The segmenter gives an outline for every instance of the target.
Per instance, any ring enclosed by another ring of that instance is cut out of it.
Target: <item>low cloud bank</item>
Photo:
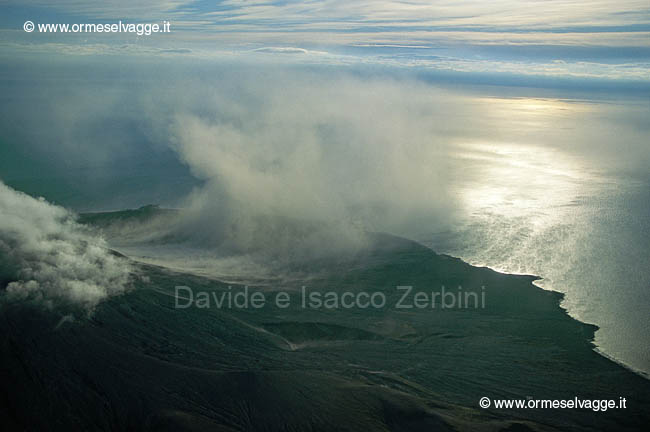
[[[501,197],[512,201],[512,190],[529,189],[531,199],[537,199],[539,169],[530,169],[530,175],[514,179],[509,168],[522,162],[512,148],[523,154],[539,154],[539,148],[550,149],[597,170],[626,169],[644,177],[647,170],[647,104],[631,99],[603,103],[584,99],[584,94],[506,88],[446,89],[399,71],[368,67],[338,68],[218,60],[197,62],[141,61],[121,58],[113,66],[94,58],[69,60],[50,71],[47,82],[30,67],[6,72],[19,78],[2,87],[10,99],[24,102],[2,105],[0,124],[14,146],[4,152],[0,165],[5,178],[35,194],[61,199],[42,184],[56,186],[67,193],[78,188],[87,199],[76,208],[97,210],[127,208],[152,203],[185,209],[179,217],[124,227],[116,243],[111,232],[104,232],[114,246],[168,246],[186,259],[206,256],[221,260],[244,256],[247,263],[287,262],[340,255],[364,247],[365,233],[381,231],[417,239],[448,231],[473,213],[474,206]],[[560,166],[556,157],[545,162],[547,167],[564,174],[579,165]],[[486,180],[498,183],[492,193],[483,191]],[[60,184],[40,177],[44,171],[61,179]]]
[[[185,86],[173,105],[154,98],[151,109],[145,111],[154,122],[151,129],[161,132],[160,142],[168,141],[202,184],[187,201],[184,220],[174,230],[179,237],[230,254],[262,252],[276,259],[292,261],[330,256],[357,250],[366,244],[365,234],[371,230],[408,234],[435,223],[441,225],[450,218],[454,205],[446,187],[448,175],[447,146],[439,134],[445,111],[455,104],[445,93],[422,84],[373,79],[364,80],[348,75],[328,77],[312,73],[275,73],[271,69],[262,83],[252,72],[221,77],[220,87],[209,80]],[[171,107],[167,112],[161,113],[158,107]]]
[[[72,214],[65,209],[48,203],[43,199],[36,199],[14,190],[0,181],[0,281],[1,297],[9,301],[32,301],[49,308],[60,306],[77,307],[90,312],[100,302],[108,297],[122,293],[127,289],[129,282],[129,265],[125,260],[111,254],[103,240],[90,234],[84,227],[76,222]]]

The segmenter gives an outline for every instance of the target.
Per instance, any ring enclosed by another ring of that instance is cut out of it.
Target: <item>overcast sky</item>
[[[5,55],[21,55],[33,51],[61,52],[79,55],[99,53],[194,57],[243,57],[275,61],[304,62],[323,64],[377,64],[446,72],[464,72],[489,75],[500,74],[510,80],[514,77],[535,78],[605,80],[648,84],[650,79],[650,4],[645,0],[628,0],[613,2],[609,0],[498,0],[440,1],[330,0],[318,1],[264,0],[192,1],[114,0],[98,1],[60,0],[55,2],[36,0],[0,0],[0,46]],[[139,23],[170,21],[172,33],[147,36],[95,34],[51,34],[25,33],[21,27],[27,19],[37,23],[108,23],[120,21]]]

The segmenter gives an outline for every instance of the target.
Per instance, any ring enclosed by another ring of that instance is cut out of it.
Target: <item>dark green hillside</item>
[[[224,283],[139,264],[141,276],[133,291],[100,304],[93,316],[59,324],[62,316],[21,304],[4,304],[0,316],[2,389],[0,403],[3,423],[10,429],[47,430],[273,430],[304,431],[357,430],[365,431],[494,430],[638,430],[650,420],[644,410],[650,402],[650,383],[592,351],[590,340],[595,327],[576,322],[558,307],[559,295],[532,286],[533,277],[504,275],[438,254],[413,242],[377,234],[373,249],[345,263],[339,263],[308,282],[307,290],[384,292],[388,306],[381,309],[302,309],[299,286],[263,288],[269,300],[280,289],[292,291],[291,307],[279,310],[271,301],[262,309],[174,309],[174,286],[182,285],[219,294],[228,290]],[[396,309],[390,306],[399,299],[395,285],[409,285],[424,291],[461,285],[465,291],[485,286],[485,309]],[[628,409],[595,413],[583,410],[507,410],[480,410],[477,402],[482,395],[494,398],[628,398]]]

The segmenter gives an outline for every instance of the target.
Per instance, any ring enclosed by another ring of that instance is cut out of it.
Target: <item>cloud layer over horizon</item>
[[[588,78],[650,82],[650,9],[646,1],[629,0],[614,4],[605,0],[574,1],[566,0],[503,0],[487,2],[477,0],[458,2],[447,0],[406,2],[387,0],[341,1],[226,0],[214,2],[182,0],[170,0],[165,2],[137,1],[81,2],[77,0],[65,0],[54,3],[36,0],[25,3],[12,0],[5,3],[5,17],[0,19],[0,50],[11,56],[42,52],[55,52],[76,55],[102,54],[164,57],[245,58],[253,61],[298,62],[333,65],[366,64],[441,71],[522,76],[534,84],[533,76]],[[157,22],[172,21],[172,33],[142,37],[122,34],[43,34],[22,32],[22,23],[27,20],[49,23]]]

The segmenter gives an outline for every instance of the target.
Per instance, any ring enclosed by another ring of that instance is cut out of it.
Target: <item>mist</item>
[[[383,231],[418,239],[428,232],[443,232],[467,215],[467,196],[458,191],[480,187],[481,175],[495,165],[512,163],[500,153],[490,154],[503,143],[523,154],[545,148],[560,155],[548,157],[546,169],[571,175],[569,159],[581,159],[582,170],[625,169],[642,175],[649,156],[640,139],[646,132],[647,108],[638,100],[620,101],[614,93],[604,102],[584,100],[579,92],[494,87],[462,91],[439,86],[393,70],[318,66],[291,66],[264,62],[254,66],[245,62],[183,60],[172,66],[169,62],[123,61],[119,69],[98,68],[93,57],[74,61],[78,69],[53,67],[50,81],[31,91],[29,73],[10,72],[31,104],[5,106],[3,123],[13,142],[23,143],[41,164],[50,159],[74,174],[58,173],[60,179],[81,178],[91,168],[93,179],[107,179],[109,186],[75,183],[94,204],[75,209],[88,210],[131,207],[153,203],[183,208],[182,217],[148,230],[146,244],[169,242],[218,257],[255,255],[264,262],[319,258],[364,249],[368,232]],[[9,184],[20,186],[18,171],[33,169],[38,164],[8,162],[1,176],[10,178]],[[125,246],[143,239],[129,230],[118,240]],[[531,175],[518,178],[520,188],[545,171],[531,167]],[[12,119],[19,117],[40,127],[18,127]],[[33,106],[40,107],[32,116],[23,114]],[[78,78],[70,89],[68,73]],[[56,102],[57,110],[41,109]],[[64,206],[68,196],[56,196]],[[28,131],[42,130],[40,138]],[[536,184],[542,194],[549,190]],[[122,80],[108,80],[118,74]],[[29,192],[39,193],[38,185]]]
[[[59,307],[89,313],[103,300],[125,292],[129,285],[130,267],[126,259],[112,255],[103,239],[91,235],[86,228],[76,223],[73,214],[61,207],[49,204],[43,199],[36,199],[8,187],[0,181],[0,262],[0,283],[4,289],[0,294],[0,301],[12,301],[31,302],[49,309]]]
[[[205,183],[188,201],[187,231],[193,230],[204,241],[222,244],[235,251],[262,249],[299,250],[295,256],[357,247],[362,244],[364,233],[370,231],[398,231],[403,233],[415,226],[418,219],[440,224],[446,223],[454,206],[445,186],[449,173],[446,143],[438,133],[445,92],[428,90],[423,85],[342,77],[316,83],[308,80],[312,76],[271,77],[272,83],[243,82],[244,95],[228,95],[217,87],[200,89],[201,96],[188,96],[171,116],[168,129],[171,144],[194,175]]]

